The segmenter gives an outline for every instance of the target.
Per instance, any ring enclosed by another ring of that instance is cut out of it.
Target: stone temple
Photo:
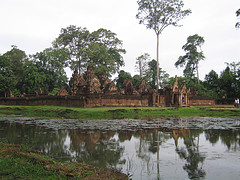
[[[186,87],[187,84],[179,85],[177,75],[173,84],[168,88],[159,89],[157,93],[155,89],[150,89],[147,85],[145,81],[142,81],[138,87],[134,87],[131,80],[125,80],[122,85],[121,89],[117,88],[114,82],[113,82],[108,78],[104,76],[100,78],[97,77],[94,72],[92,66],[88,66],[87,70],[82,77],[80,76],[77,70],[75,70],[69,82],[69,88],[67,91],[63,86],[60,90],[55,96],[49,96],[47,92],[42,93],[41,87],[35,95],[26,95],[23,97],[16,97],[0,98],[0,104],[5,105],[56,105],[78,107],[120,107],[124,106],[133,107],[154,107],[177,106],[206,105],[211,105],[215,104],[214,99],[210,98],[202,97],[198,97],[196,92],[191,89]]]

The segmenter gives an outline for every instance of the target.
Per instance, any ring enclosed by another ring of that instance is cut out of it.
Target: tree
[[[122,47],[122,41],[118,39],[116,34],[108,30],[102,28],[95,31],[90,34],[90,42],[87,50],[86,51],[86,65],[91,64],[94,68],[94,72],[99,76],[103,74],[109,77],[113,74],[114,74],[119,71],[119,68],[124,65],[124,63],[122,55],[126,52]]]
[[[4,54],[3,55],[8,59],[12,70],[15,76],[17,81],[16,88],[21,90],[22,86],[23,71],[24,71],[23,67],[24,65],[24,61],[27,57],[27,56],[24,51],[20,50],[17,46],[13,45],[12,44],[12,49]]]
[[[64,69],[65,68],[68,66],[67,60],[69,59],[69,56],[67,52],[63,49],[58,49],[48,48],[43,51],[44,52],[37,53],[33,56],[35,64],[38,64],[38,68],[42,70],[46,75],[46,79],[47,89],[48,91],[52,91],[55,88],[60,88],[63,86],[65,86],[66,88],[67,78],[66,73]]]
[[[240,93],[240,87],[239,89],[240,85],[240,62],[233,62],[231,63],[225,63],[228,65],[226,66],[230,68],[230,74],[231,74],[233,79],[232,83],[231,87],[232,85],[232,92],[236,93],[234,95],[235,98],[239,97]]]
[[[69,54],[63,49],[59,49],[47,48],[41,52],[37,53],[34,55],[30,56],[30,59],[25,61],[24,67],[23,88],[23,92],[28,93],[34,93],[41,87],[42,91],[46,91],[50,92],[54,90],[55,89],[60,89],[63,85],[66,89],[67,85],[67,78],[66,73],[64,69],[68,65],[67,61],[69,58]]]
[[[194,76],[194,71],[198,72],[197,73],[198,84],[199,82],[199,73],[198,68],[199,62],[200,60],[204,60],[205,57],[202,52],[201,47],[205,41],[203,40],[205,39],[197,34],[190,36],[187,38],[187,42],[182,48],[186,53],[186,55],[182,56],[180,56],[178,60],[175,64],[176,67],[181,66],[179,67],[183,67],[185,64],[184,76],[187,77],[193,78],[195,75]],[[198,47],[199,49],[201,51],[198,51]]]
[[[13,90],[15,88],[17,81],[13,71],[10,64],[9,60],[3,55],[1,56],[0,57],[0,89],[0,97],[6,97],[6,92],[9,90]]]
[[[138,75],[134,75],[132,78],[132,83],[134,87],[139,87],[139,86],[141,83],[143,79]]]
[[[132,77],[130,73],[126,72],[123,70],[121,70],[118,75],[119,76],[115,79],[116,81],[116,85],[118,88],[122,88],[123,82],[126,80],[131,80],[132,82]]]
[[[240,17],[240,10],[239,8],[236,12],[236,15],[239,19]],[[235,26],[236,28],[240,28],[240,22],[237,22]]]
[[[220,85],[218,74],[213,70],[211,70],[205,77],[205,79],[203,83],[204,87],[207,88],[208,93],[208,97],[219,98],[220,91],[220,87],[219,83]]]
[[[222,97],[229,98],[234,98],[235,94],[234,79],[234,77],[230,69],[230,67],[228,67],[222,72],[221,73],[219,80],[221,83],[220,82],[221,93]]]
[[[182,10],[184,4],[182,0],[138,0],[137,2],[139,6],[138,11],[136,18],[139,19],[139,23],[142,24],[147,25],[145,26],[149,29],[153,29],[155,32],[157,36],[157,73],[156,77],[158,77],[159,77],[159,36],[163,31],[166,27],[171,26],[171,25],[176,27],[179,26],[178,23],[183,18],[191,13],[191,10]],[[159,79],[157,78],[157,90],[159,87]]]
[[[148,53],[144,53],[144,54],[140,56],[136,59],[136,63],[135,68],[136,66],[137,71],[139,71],[140,75],[139,73],[140,78],[143,78],[143,75],[147,72],[145,72],[147,68],[147,64],[150,58],[150,55]]]
[[[148,63],[148,69],[147,69],[145,78],[149,83],[149,84],[152,88],[156,88],[157,70],[157,61],[155,60],[153,60]],[[169,80],[169,74],[165,72],[167,71],[162,70],[162,68],[159,68],[159,79],[161,79],[161,81],[159,83],[160,87],[166,87],[169,83],[168,84]]]
[[[122,54],[126,52],[122,47],[122,41],[117,38],[115,33],[114,33],[109,30],[104,29],[100,29],[91,33],[85,28],[78,27],[74,26],[70,26],[65,29],[62,29],[59,37],[55,40],[53,44],[55,48],[64,48],[69,54],[71,58],[70,63],[70,68],[74,71],[77,67],[81,75],[82,70],[85,70],[90,63],[94,68],[95,73],[98,75],[105,73],[108,77],[109,76],[119,71],[119,68],[124,65]]]
[[[205,77],[206,86],[210,89],[217,89],[219,82],[218,84],[219,79],[218,74],[213,70],[211,70]]]
[[[85,28],[78,27],[71,25],[70,27],[64,28],[61,29],[61,33],[57,39],[53,42],[53,47],[56,48],[61,48],[65,49],[68,53],[71,59],[70,62],[70,68],[73,70],[78,69],[80,73],[81,71],[85,62],[85,57],[84,59],[86,49],[87,49],[89,44],[89,40],[90,32]]]
[[[47,73],[41,67],[41,66],[40,62],[38,62],[31,60],[26,60],[25,64],[24,65],[24,70],[23,87],[23,92],[28,93],[26,94],[34,93],[38,90],[39,86],[42,90],[48,90],[48,83],[46,83],[47,77]]]
[[[240,69],[240,62],[235,63],[237,62],[233,62],[231,63],[226,63],[227,65],[227,67],[229,67],[231,72],[235,77],[236,79],[238,77],[238,73]]]

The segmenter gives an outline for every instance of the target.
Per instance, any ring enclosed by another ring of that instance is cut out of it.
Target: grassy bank
[[[60,118],[83,119],[89,120],[98,119],[116,119],[120,118],[139,119],[151,118],[170,117],[189,117],[193,116],[208,117],[227,117],[240,118],[240,108],[236,108],[232,106],[206,106],[184,107],[108,107],[86,108],[75,108],[71,107],[51,106],[6,106],[0,105],[0,115],[21,115],[27,117],[53,118]]]
[[[98,178],[105,179],[127,179],[127,175],[121,173],[115,170],[109,169],[102,169],[94,167],[89,165],[78,163],[64,163],[58,162],[46,156],[41,153],[22,146],[18,145],[5,144],[0,142],[0,179],[94,179]]]

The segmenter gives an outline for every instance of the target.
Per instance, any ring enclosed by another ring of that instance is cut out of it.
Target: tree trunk
[[[196,66],[197,76],[198,84],[200,84],[199,77],[198,65],[198,61],[196,62]]]
[[[159,33],[157,33],[157,82],[156,91],[158,91],[159,87]]]
[[[142,63],[143,62],[139,61],[139,65],[140,75],[141,80],[143,75],[142,70]]]
[[[81,67],[80,69],[81,63],[81,58],[79,56],[78,65],[78,70],[79,72],[78,72],[80,76],[80,73]]]

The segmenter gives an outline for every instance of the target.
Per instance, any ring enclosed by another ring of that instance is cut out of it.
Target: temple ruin
[[[78,107],[121,107],[125,106],[132,107],[154,107],[177,106],[204,105],[210,105],[215,104],[215,99],[198,97],[190,88],[188,89],[185,84],[179,86],[177,75],[173,84],[168,88],[164,88],[157,91],[148,87],[145,81],[142,81],[138,87],[134,87],[131,80],[125,80],[122,85],[122,88],[117,88],[114,82],[105,76],[98,78],[95,74],[93,70],[92,66],[88,66],[87,71],[81,76],[76,69],[69,82],[69,88],[67,91],[63,86],[55,96],[48,95],[48,92],[42,92],[40,87],[34,96],[25,95],[24,97],[16,97],[0,98],[0,104],[5,105],[56,105]]]

